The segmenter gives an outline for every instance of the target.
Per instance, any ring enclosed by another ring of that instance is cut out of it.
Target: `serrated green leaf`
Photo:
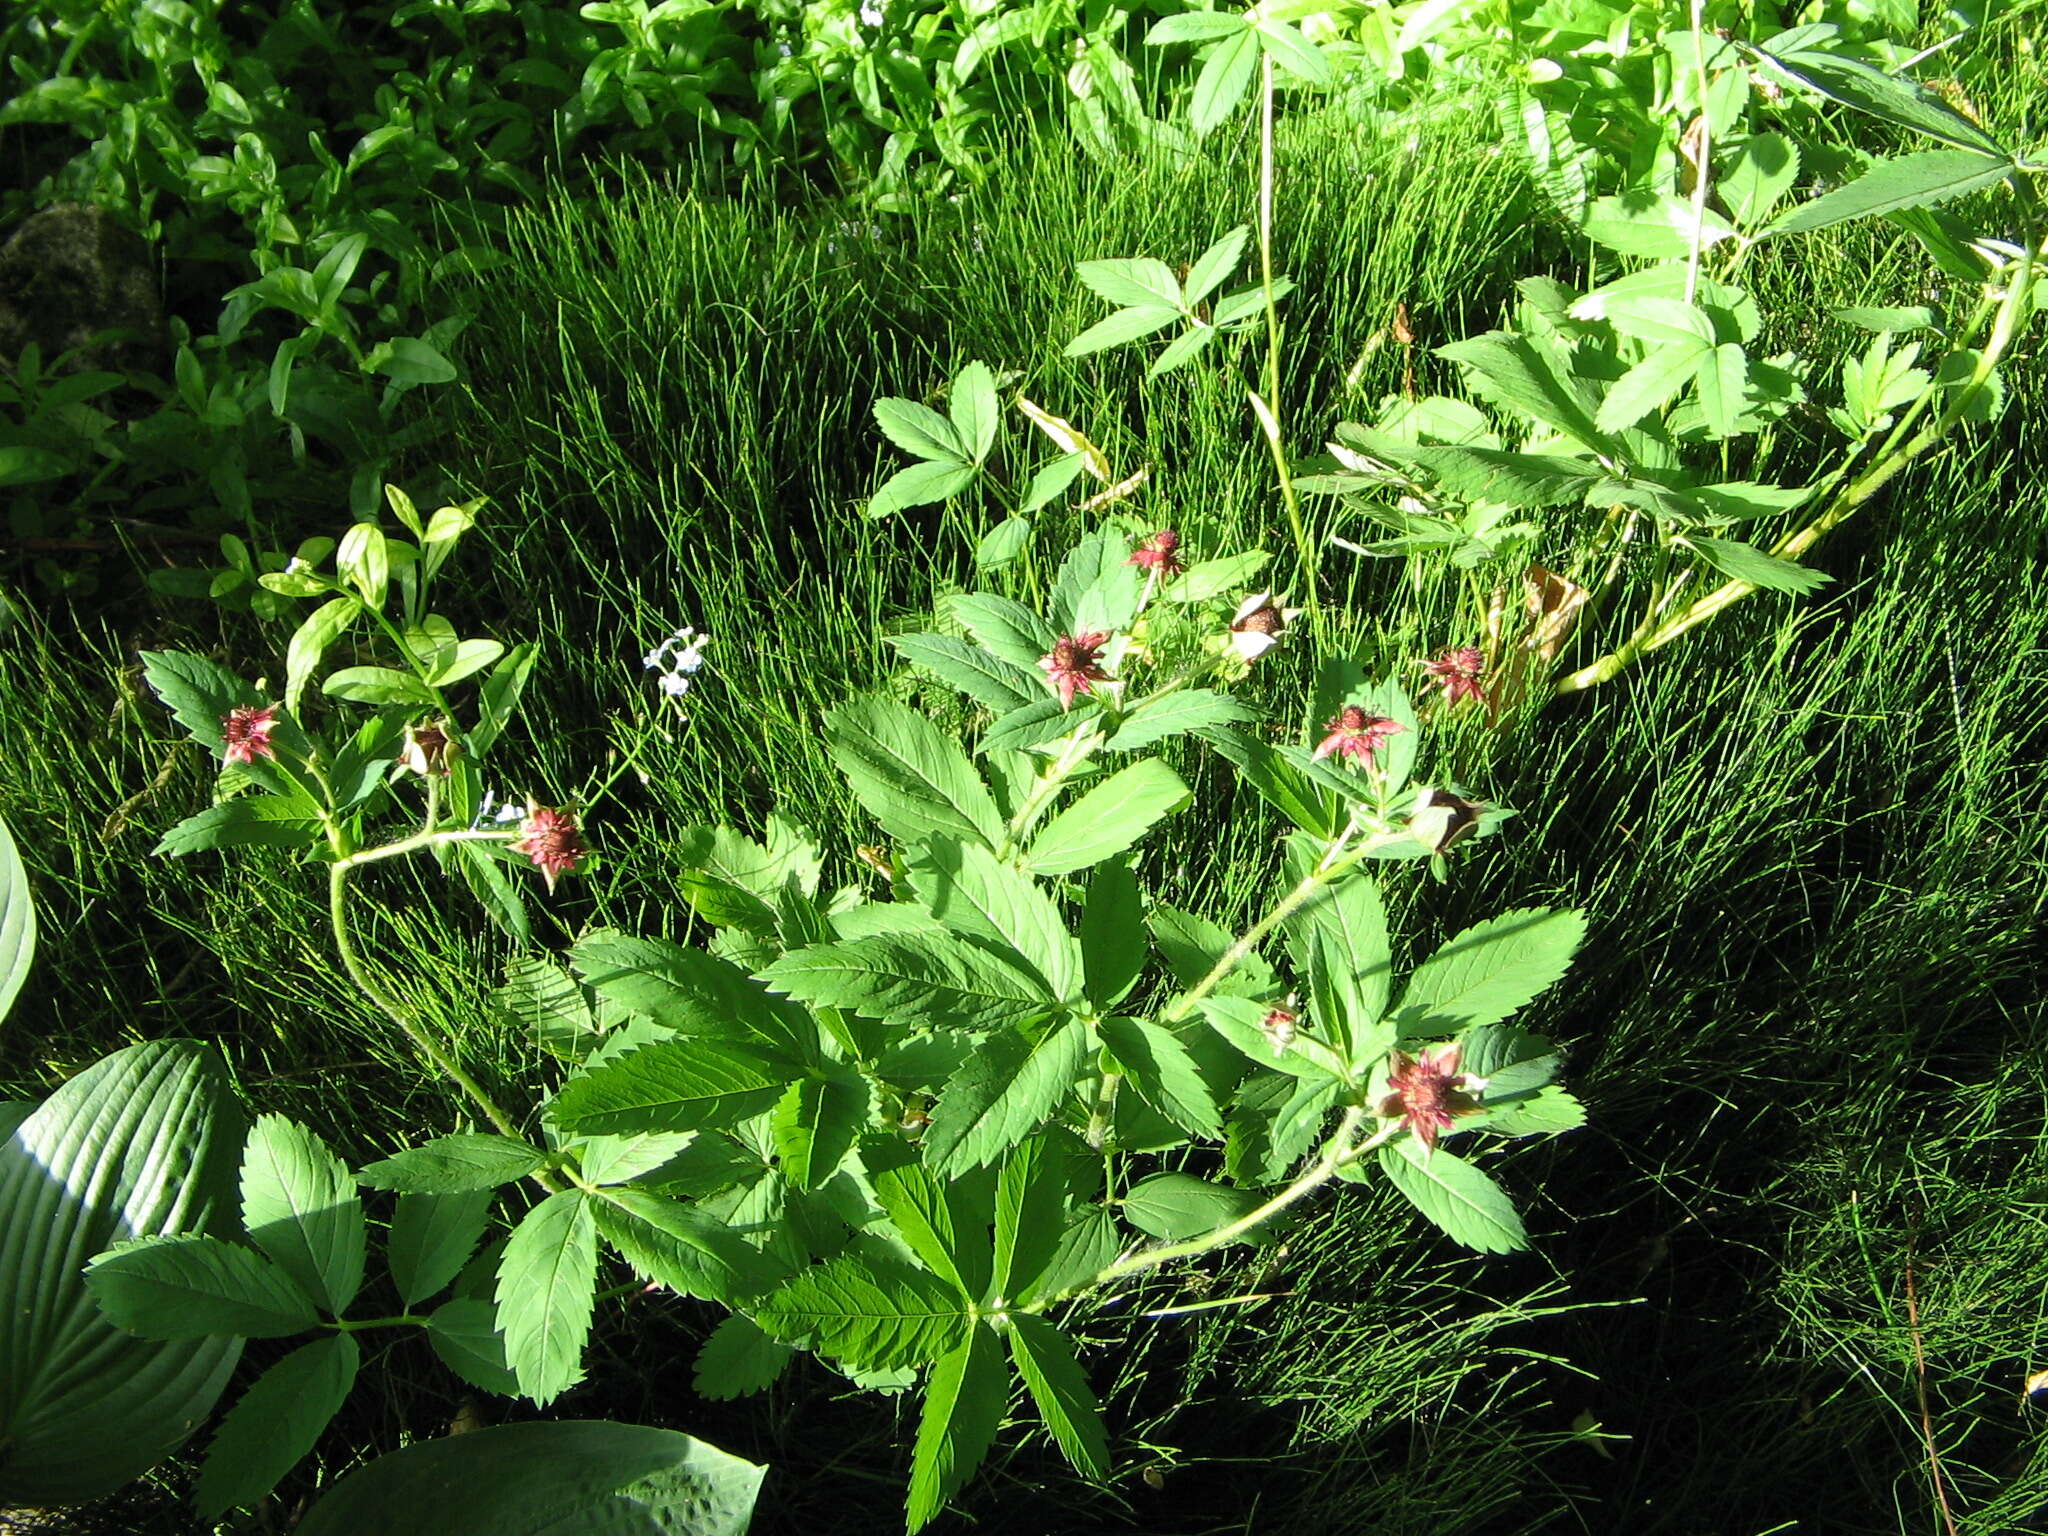
[[[1702,250],[1738,234],[1732,223],[1710,207],[1701,207],[1672,193],[1639,190],[1593,200],[1581,230],[1590,239],[1624,255],[1653,260],[1688,258],[1696,238]]]
[[[1201,325],[1187,330],[1172,340],[1151,363],[1146,374],[1148,380],[1156,379],[1193,360],[1214,341],[1219,332],[1213,326]]]
[[[1034,1137],[1016,1146],[1005,1160],[996,1189],[993,1262],[989,1293],[998,1302],[1026,1294],[1054,1261],[1069,1214],[1068,1207],[1076,1185],[1072,1156],[1055,1137]]]
[[[1159,596],[1162,600],[1179,604],[1201,602],[1243,589],[1263,570],[1270,558],[1266,552],[1254,550],[1212,560],[1198,562],[1160,588]]]
[[[585,934],[567,953],[579,976],[604,998],[676,1035],[729,1037],[737,1026],[754,1035],[765,1050],[800,1056],[804,1039],[812,1035],[813,1023],[794,1005],[769,993],[736,964],[702,950],[669,941],[631,937],[608,929]]]
[[[1143,40],[1149,46],[1160,46],[1177,43],[1196,43],[1212,41],[1244,31],[1249,23],[1242,14],[1233,12],[1187,11],[1171,14],[1154,23]]]
[[[1248,26],[1224,38],[1213,49],[1198,76],[1189,101],[1189,125],[1197,138],[1205,137],[1236,111],[1250,87],[1260,53],[1259,36]]]
[[[354,1336],[343,1333],[320,1338],[293,1351],[264,1372],[226,1415],[208,1448],[193,1499],[200,1518],[211,1521],[231,1507],[250,1507],[267,1495],[290,1468],[309,1453],[344,1401],[356,1378],[360,1357]]]
[[[195,1234],[143,1239],[122,1244],[96,1256],[86,1268],[86,1282],[103,1313],[118,1326],[147,1338],[170,1340],[229,1334],[250,1338],[281,1337],[311,1329],[320,1321],[312,1302],[281,1268],[252,1250],[208,1236]]]
[[[310,807],[297,799],[262,797],[231,800],[211,807],[181,821],[166,832],[151,853],[158,857],[183,857],[199,852],[235,847],[260,846],[286,849],[311,847],[322,840],[319,820],[308,814]]]
[[[1082,284],[1110,304],[1121,307],[1163,305],[1178,309],[1182,300],[1180,284],[1172,269],[1162,261],[1152,258],[1120,258],[1080,262],[1075,271]]]
[[[1732,342],[1717,346],[1709,359],[1704,361],[1697,375],[1698,397],[1710,438],[1720,439],[1733,436],[1742,430],[1742,420],[1750,385],[1748,359],[1742,347]]]
[[[1322,1126],[1343,1092],[1343,1082],[1333,1078],[1296,1079],[1272,1074],[1253,1078],[1243,1086],[1227,1118],[1226,1173],[1241,1183],[1270,1183],[1281,1179],[1320,1138]]]
[[[1035,670],[1038,660],[1048,653],[1057,637],[1051,628],[1035,614],[1014,601],[994,595],[978,593],[953,596],[946,605],[953,618],[984,648],[1027,673]]]
[[[1184,1044],[1171,1032],[1160,1025],[1133,1018],[1117,1016],[1103,1019],[1098,1026],[1100,1037],[1126,1073],[1128,1086],[1156,1111],[1196,1136],[1220,1138],[1222,1126],[1215,1101]]]
[[[1079,1078],[1088,1050],[1087,1031],[1077,1022],[1069,1019],[1049,1029],[1035,1044],[1013,1030],[989,1034],[983,1047],[949,1078],[933,1111],[923,1146],[926,1163],[941,1177],[954,1177],[992,1162],[1023,1139],[1051,1114]]]
[[[1462,1128],[1479,1129],[1510,1137],[1519,1137],[1558,1133],[1580,1127],[1585,1123],[1585,1111],[1581,1102],[1561,1087],[1546,1086],[1526,1096],[1487,1110],[1483,1119],[1474,1120]],[[1490,1085],[1486,1097],[1491,1101],[1492,1091]]]
[[[1584,915],[1578,911],[1540,908],[1509,911],[1456,934],[1413,972],[1396,1011],[1405,1017],[1422,1017],[1463,1028],[1500,1022],[1540,995],[1563,976],[1587,929]]]
[[[1179,1240],[1203,1236],[1243,1217],[1265,1202],[1256,1191],[1229,1188],[1185,1174],[1162,1172],[1139,1182],[1120,1202],[1124,1220],[1141,1232],[1160,1239]],[[1250,1241],[1249,1234],[1235,1240]]]
[[[716,1129],[731,1126],[772,1106],[800,1070],[746,1042],[699,1037],[647,1044],[569,1080],[548,1105],[546,1114],[558,1131],[576,1135],[607,1135]]]
[[[887,637],[907,661],[1000,714],[1044,697],[1045,685],[1043,673],[1023,668],[976,645],[948,636],[922,634]]]
[[[1829,44],[1832,39],[1800,28],[1777,35],[1760,46],[1738,44],[1742,51],[1762,60],[1772,69],[1829,98],[1867,114],[1964,150],[1999,156],[2005,154],[1997,140],[1918,84],[1849,56]]]
[[[945,1282],[904,1265],[848,1255],[805,1271],[762,1303],[755,1315],[757,1323],[771,1335],[791,1342],[809,1337],[815,1352],[859,1368],[903,1367],[933,1361],[957,1346],[967,1330],[969,1304]]]
[[[1331,64],[1319,46],[1294,27],[1275,21],[1258,21],[1253,23],[1253,29],[1260,41],[1261,48],[1289,73],[1312,84],[1327,87],[1335,81]]]
[[[1527,1236],[1520,1218],[1504,1191],[1482,1171],[1440,1148],[1430,1153],[1410,1134],[1378,1148],[1377,1161],[1395,1188],[1427,1218],[1455,1241],[1481,1252],[1502,1253],[1526,1249]]]
[[[784,1175],[798,1190],[813,1190],[833,1175],[869,1122],[871,1094],[866,1081],[856,1076],[841,1075],[824,1078],[806,1077],[788,1085],[771,1118],[771,1132]]]
[[[482,1238],[494,1198],[493,1190],[479,1189],[440,1193],[408,1193],[399,1197],[387,1248],[387,1263],[404,1305],[410,1307],[440,1291],[456,1277],[471,1258]]]
[[[963,1298],[973,1299],[976,1294],[955,1254],[961,1244],[945,1189],[924,1165],[913,1162],[875,1174],[871,1181],[877,1199],[905,1243],[925,1267],[958,1290]]]
[[[914,1533],[928,1524],[979,1465],[993,1441],[1007,1405],[1008,1385],[1000,1344],[991,1328],[976,1322],[964,1342],[935,1362],[927,1381],[919,1431],[915,1443],[906,1508],[906,1530]]]
[[[1155,901],[1147,915],[1148,925],[1171,974],[1182,987],[1192,987],[1201,982],[1233,946],[1234,936],[1216,924],[1195,914]],[[1278,983],[1270,964],[1255,949],[1242,955],[1214,988],[1222,995],[1268,997],[1278,990]]]
[[[299,710],[305,688],[325,652],[364,608],[359,599],[351,595],[333,598],[311,613],[294,632],[287,646],[285,708],[296,714]]]
[[[509,1236],[499,1268],[495,1296],[498,1330],[504,1339],[505,1359],[523,1394],[544,1406],[582,1378],[581,1355],[590,1329],[597,1268],[596,1225],[590,1196],[573,1188],[552,1194],[527,1213]]]
[[[1437,354],[1463,366],[1468,389],[1495,405],[1529,416],[1598,453],[1613,456],[1616,447],[1596,425],[1583,383],[1560,374],[1526,337],[1510,332],[1495,332],[1438,348]]]
[[[1764,133],[1749,137],[1734,163],[1722,177],[1717,187],[1739,226],[1745,229],[1756,229],[1797,182],[1801,162],[1796,144],[1778,133]]]
[[[1383,1051],[1374,1029],[1386,1012],[1390,993],[1392,959],[1383,901],[1377,883],[1361,870],[1352,870],[1307,900],[1289,923],[1290,936],[1297,936],[1297,968],[1308,975],[1312,1015],[1317,1031],[1346,1051],[1353,1069]],[[1289,843],[1288,876],[1299,881],[1314,863],[1314,854],[1298,836]]]
[[[976,456],[955,425],[944,415],[918,402],[899,398],[882,398],[874,402],[872,412],[878,426],[894,445],[918,459],[961,465],[972,461]]]
[[[1122,1000],[1142,973],[1149,957],[1143,906],[1136,880],[1124,860],[1113,858],[1097,864],[1091,874],[1078,934],[1083,960],[1083,994],[1099,1009],[1107,1009]]]
[[[693,1371],[693,1384],[699,1395],[714,1401],[730,1400],[764,1390],[780,1376],[797,1352],[790,1346],[764,1333],[750,1318],[737,1314],[726,1317],[713,1331],[698,1354]]]
[[[1153,334],[1180,319],[1180,310],[1162,305],[1147,305],[1120,310],[1086,329],[1066,344],[1064,355],[1071,358],[1083,356]]]
[[[369,1165],[357,1174],[358,1182],[372,1188],[423,1193],[447,1193],[490,1189],[522,1179],[543,1164],[546,1156],[530,1144],[507,1137],[487,1134],[458,1134],[440,1138]]]
[[[955,435],[967,451],[965,456],[978,465],[986,460],[994,444],[1000,424],[1001,414],[993,376],[986,364],[972,360],[952,379],[948,408]]]
[[[1025,856],[1030,869],[1041,875],[1064,874],[1090,867],[1133,846],[1156,824],[1188,803],[1192,796],[1185,782],[1162,761],[1152,757],[1128,766],[1087,792],[1040,830]]]
[[[1704,562],[1723,575],[1761,589],[1797,594],[1813,592],[1832,579],[1828,573],[1773,556],[1748,544],[1694,534],[1687,536],[1686,543],[1698,553]]]
[[[1099,1205],[1084,1209],[1060,1234],[1051,1259],[1038,1274],[1017,1284],[1015,1299],[1021,1302],[1050,1301],[1088,1288],[1117,1257],[1125,1239],[1110,1212]]]
[[[1225,281],[1238,265],[1250,233],[1249,225],[1239,225],[1227,232],[1213,243],[1191,264],[1184,291],[1185,302],[1191,306],[1201,303]],[[1242,25],[1235,16],[1223,18],[1234,27]]]
[[[1040,977],[1016,962],[946,934],[895,933],[812,947],[786,955],[761,971],[765,983],[815,1006],[838,1008],[907,1026],[992,1027],[1040,1012],[1059,1001]]]
[[[973,484],[980,472],[976,467],[945,462],[920,462],[896,471],[870,498],[864,511],[869,518],[878,519],[908,508],[942,502],[960,494]]]
[[[255,1121],[244,1149],[241,1181],[242,1217],[249,1239],[334,1317],[343,1314],[360,1288],[366,1255],[364,1214],[348,1170],[315,1133],[279,1115],[261,1115]]]
[[[994,722],[983,734],[976,748],[977,755],[986,758],[998,752],[1028,750],[1069,736],[1098,711],[1095,702],[1085,696],[1078,698],[1072,710],[1064,709],[1057,697],[1048,695],[1011,711]]]
[[[1063,635],[1122,630],[1130,624],[1144,583],[1136,568],[1129,563],[1130,550],[1124,540],[1104,531],[1083,539],[1066,557],[1056,579],[1051,601],[1052,617]]]
[[[937,835],[967,838],[992,845],[1002,836],[1002,820],[988,791],[963,752],[929,720],[892,700],[873,696],[853,701],[825,714],[828,747],[858,800],[892,837],[913,844]]]
[[[1857,219],[1926,207],[2005,182],[2016,170],[2012,160],[1963,149],[1943,149],[1917,152],[1876,161],[1866,173],[1849,184],[1800,205],[1774,221],[1759,237],[1820,230]]]
[[[992,942],[999,951],[1016,956],[1041,979],[1050,998],[1063,1001],[1078,997],[1081,968],[1079,949],[1050,897],[1026,875],[996,857],[986,846],[941,835],[930,838],[918,856],[904,865],[908,882],[930,914],[953,932]]]
[[[1596,415],[1596,425],[1604,432],[1615,433],[1627,430],[1674,398],[1713,356],[1714,347],[1709,343],[1694,337],[1682,342],[1656,346],[1609,387]]]
[[[1284,1048],[1262,1027],[1273,1005],[1249,998],[1211,995],[1199,1001],[1197,1010],[1217,1034],[1254,1063],[1299,1078],[1345,1080],[1345,1063],[1327,1046],[1300,1036]]]
[[[787,1273],[777,1259],[748,1241],[737,1229],[700,1208],[640,1189],[612,1188],[593,1196],[597,1230],[641,1276],[680,1294],[700,1297],[736,1307],[772,1287]]]
[[[1007,1340],[1013,1362],[1044,1422],[1071,1464],[1086,1476],[1102,1478],[1108,1471],[1108,1440],[1098,1403],[1066,1337],[1040,1317],[1022,1313],[1014,1316]]]
[[[507,1397],[519,1396],[519,1383],[506,1364],[503,1338],[497,1330],[495,1308],[486,1300],[465,1296],[446,1302],[431,1314],[428,1324],[428,1340],[437,1357],[461,1380],[484,1391]]]

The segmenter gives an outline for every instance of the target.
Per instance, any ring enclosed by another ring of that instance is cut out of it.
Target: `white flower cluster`
[[[658,684],[664,694],[679,700],[689,691],[696,675],[704,665],[704,649],[712,638],[688,625],[672,634],[643,658],[644,668],[659,673]]]
[[[481,827],[487,820],[499,825],[505,825],[522,820],[526,814],[525,803],[503,800],[493,791],[486,789],[476,815],[471,824],[472,830]]]

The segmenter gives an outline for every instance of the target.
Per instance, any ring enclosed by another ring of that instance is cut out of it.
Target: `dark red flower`
[[[1486,694],[1479,681],[1484,668],[1483,654],[1477,647],[1465,647],[1452,650],[1439,659],[1424,663],[1424,670],[1444,687],[1447,704],[1454,705],[1467,698],[1486,703]]]
[[[1108,674],[1099,666],[1098,653],[1111,637],[1106,632],[1088,632],[1077,635],[1059,637],[1052,650],[1038,662],[1059,696],[1064,710],[1070,708],[1075,694],[1091,692],[1093,683],[1108,681]]]
[[[245,706],[233,707],[221,722],[225,743],[224,761],[228,763],[252,764],[259,758],[275,758],[275,750],[270,738],[277,721],[278,706],[269,705],[260,708]]]
[[[546,807],[529,800],[527,814],[519,825],[520,837],[509,844],[512,851],[522,854],[542,873],[551,894],[560,875],[572,873],[587,853],[575,815],[570,811]]]
[[[1181,540],[1178,532],[1170,528],[1157,531],[1142,543],[1126,562],[1154,572],[1164,578],[1181,574],[1185,567],[1176,554]]]
[[[1444,789],[1422,786],[1416,790],[1415,809],[1409,821],[1409,832],[1433,854],[1440,853],[1474,831],[1487,804],[1466,798]]]
[[[447,771],[447,760],[453,742],[440,721],[427,721],[408,726],[399,761],[410,771],[419,775],[442,774]]]
[[[1313,756],[1320,759],[1335,755],[1356,759],[1370,768],[1376,766],[1375,753],[1392,735],[1404,732],[1406,728],[1390,718],[1369,715],[1359,706],[1346,705],[1324,726],[1328,733],[1314,751]]]
[[[1400,1119],[1430,1153],[1440,1133],[1454,1128],[1455,1117],[1477,1113],[1482,1108],[1478,1094],[1484,1083],[1458,1070],[1462,1047],[1454,1042],[1426,1048],[1417,1058],[1395,1049],[1390,1055],[1388,1087],[1373,1108],[1381,1119]]]
[[[1298,1036],[1298,1016],[1288,1009],[1276,1007],[1269,1010],[1262,1020],[1259,1027],[1276,1051],[1284,1052],[1292,1046]]]

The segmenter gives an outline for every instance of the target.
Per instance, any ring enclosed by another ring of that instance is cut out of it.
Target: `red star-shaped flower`
[[[221,721],[225,744],[224,759],[227,763],[252,764],[259,758],[275,758],[275,749],[270,739],[277,721],[278,706],[269,705],[264,707],[236,706]]]
[[[560,875],[572,873],[587,853],[575,815],[570,811],[543,806],[529,800],[527,813],[519,825],[520,836],[509,844],[512,851],[522,854],[541,872],[551,894]]]
[[[1327,734],[1315,749],[1313,755],[1316,759],[1339,755],[1360,761],[1369,768],[1375,767],[1375,753],[1392,735],[1404,732],[1406,728],[1388,717],[1369,716],[1360,706],[1346,705],[1324,726]]]
[[[1397,1050],[1390,1053],[1387,1091],[1375,1102],[1374,1111],[1381,1119],[1400,1119],[1430,1153],[1440,1133],[1454,1128],[1454,1118],[1479,1112],[1482,1107],[1478,1096],[1484,1082],[1458,1070],[1462,1046],[1455,1042],[1425,1048],[1418,1058]]]
[[[1183,573],[1184,567],[1177,554],[1180,543],[1180,534],[1171,528],[1157,531],[1147,538],[1125,562],[1156,573],[1163,579]]]
[[[1091,692],[1093,683],[1108,681],[1108,675],[1099,664],[1098,653],[1111,637],[1106,632],[1088,632],[1077,635],[1060,637],[1050,652],[1038,661],[1060,698],[1063,710],[1070,709],[1075,694]]]
[[[1476,647],[1464,647],[1451,650],[1439,659],[1424,663],[1424,669],[1432,679],[1442,684],[1448,705],[1453,706],[1467,698],[1486,703],[1486,694],[1479,680],[1484,669],[1483,653]]]

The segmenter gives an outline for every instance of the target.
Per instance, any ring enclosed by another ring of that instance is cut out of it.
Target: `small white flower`
[[[872,0],[865,0],[860,9],[859,18],[864,26],[872,28],[881,26],[885,19],[885,13],[881,5]]]
[[[691,679],[680,672],[664,673],[659,680],[659,685],[664,693],[670,696],[679,698],[688,692],[691,685]]]
[[[694,677],[705,665],[705,649],[712,638],[690,626],[684,626],[672,634],[643,658],[645,669],[659,673],[658,685],[669,698],[681,699],[689,690]]]
[[[486,789],[476,815],[471,824],[472,831],[488,820],[501,825],[519,821],[526,815],[524,801],[516,803],[505,801],[496,793]]]

